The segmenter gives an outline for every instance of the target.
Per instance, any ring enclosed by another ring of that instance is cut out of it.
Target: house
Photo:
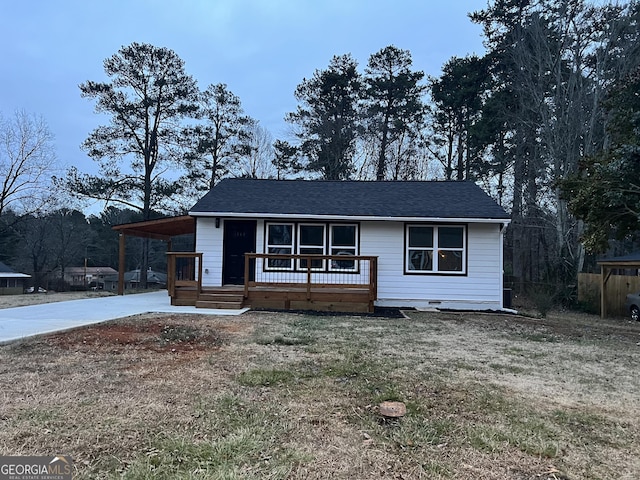
[[[110,267],[100,266],[90,267],[67,267],[64,272],[63,280],[73,289],[83,288],[84,289],[90,288],[103,289],[105,284],[105,278],[109,276],[117,275],[118,272],[114,269]]]
[[[375,306],[489,310],[503,308],[503,235],[510,216],[478,186],[470,182],[389,182],[223,179],[188,212],[196,221],[195,253],[169,254],[169,293],[174,304],[195,304],[202,307],[241,304],[256,307],[353,311],[371,311]]]
[[[150,267],[147,273],[147,288],[156,289],[166,288],[167,282],[167,275],[163,273],[154,271]],[[140,269],[136,269],[124,273],[124,289],[135,289],[139,288],[140,280]],[[118,287],[118,273],[114,269],[114,274],[105,277],[104,282],[104,290],[115,291]]]
[[[0,295],[22,294],[24,291],[24,283],[25,279],[30,278],[30,275],[16,272],[0,261]]]

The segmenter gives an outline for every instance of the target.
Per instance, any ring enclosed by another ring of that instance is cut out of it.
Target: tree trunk
[[[382,136],[377,166],[377,172],[376,177],[377,181],[382,181],[385,179],[386,161],[386,154],[388,139],[388,132],[389,114],[388,109],[385,112],[382,129]]]

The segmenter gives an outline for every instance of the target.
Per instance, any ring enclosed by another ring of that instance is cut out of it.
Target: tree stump
[[[406,415],[406,407],[403,402],[391,401],[384,401],[379,406],[379,412],[385,419],[390,420],[396,420],[401,418]]]

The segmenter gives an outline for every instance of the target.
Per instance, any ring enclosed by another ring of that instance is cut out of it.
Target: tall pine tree
[[[426,87],[420,84],[424,76],[423,71],[411,71],[412,62],[411,53],[393,46],[387,46],[370,57],[365,73],[364,106],[368,127],[368,133],[374,137],[378,146],[376,162],[376,180],[384,180],[387,176],[387,170],[389,165],[390,148],[394,142],[418,138],[424,117],[425,107],[421,97]],[[403,161],[408,159],[396,159],[397,168],[401,168]]]
[[[328,180],[342,180],[350,178],[353,170],[353,160],[357,135],[360,129],[359,104],[362,84],[355,60],[349,54],[333,57],[327,70],[317,70],[311,79],[306,79],[296,88],[295,97],[299,103],[297,110],[286,115],[286,120],[299,128],[296,134],[300,143],[300,150],[307,160],[305,167],[308,171],[320,174],[321,178]]]

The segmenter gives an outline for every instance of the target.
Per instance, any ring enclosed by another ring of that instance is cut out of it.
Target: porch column
[[[118,295],[124,295],[124,288],[125,268],[126,270],[125,261],[125,234],[121,232],[119,235],[119,258],[118,281]]]

